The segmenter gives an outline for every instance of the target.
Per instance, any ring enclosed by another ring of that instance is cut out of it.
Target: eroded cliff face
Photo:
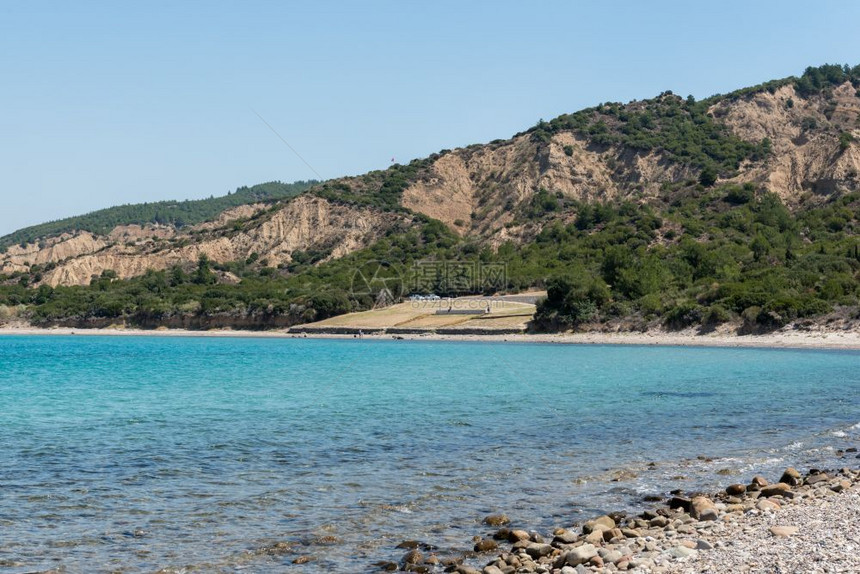
[[[305,194],[270,213],[265,213],[264,206],[245,206],[223,214],[217,222],[198,226],[186,232],[163,233],[165,240],[153,240],[153,229],[128,226],[114,230],[109,237],[94,237],[90,232],[59,238],[42,247],[31,245],[26,248],[14,247],[0,259],[0,271],[28,270],[26,263],[43,265],[54,264],[44,272],[42,282],[49,285],[84,285],[106,270],[114,270],[119,278],[128,278],[144,274],[148,269],[161,270],[177,265],[187,265],[197,261],[202,254],[218,264],[245,259],[255,253],[272,266],[290,262],[296,250],[318,250],[328,253],[327,258],[339,257],[370,244],[378,239],[393,225],[406,220],[408,216],[332,204],[326,200]],[[243,220],[243,225],[234,228],[231,223]],[[246,221],[257,215],[258,221]]]
[[[482,237],[494,245],[508,239],[526,240],[536,231],[527,224],[516,225],[515,211],[541,189],[585,202],[627,199],[643,202],[661,196],[664,184],[697,178],[697,170],[667,160],[660,152],[643,153],[615,146],[600,146],[570,131],[555,134],[548,143],[535,143],[526,133],[507,141],[462,149],[444,154],[433,163],[427,176],[404,191],[403,206],[440,220],[461,235]],[[860,189],[860,143],[840,146],[839,135],[846,132],[860,141],[860,101],[853,86],[847,82],[828,93],[805,98],[799,96],[792,85],[782,86],[774,94],[764,91],[753,96],[719,102],[708,111],[742,139],[756,144],[769,137],[773,151],[766,160],[741,164],[738,175],[729,181],[740,183],[752,182],[778,194],[790,208],[806,201]]]
[[[802,201],[860,189],[860,147],[855,143],[843,149],[838,139],[841,133],[853,134],[854,139],[860,139],[860,101],[853,86],[847,82],[833,90],[831,96],[818,95],[807,98],[800,97],[792,85],[780,87],[774,94],[765,91],[750,98],[732,102],[722,102],[712,107],[711,112],[742,138],[749,141],[772,140],[772,154],[762,165],[744,165],[736,181],[758,183],[775,193],[790,207],[798,205]]]
[[[617,147],[596,146],[570,132],[555,134],[548,144],[537,144],[526,134],[508,141],[472,149],[456,150],[441,157],[430,167],[430,175],[405,190],[402,202],[405,207],[440,220],[462,235],[481,236],[494,243],[527,235],[526,229],[512,224],[516,208],[530,201],[537,192],[542,189],[584,202],[609,201],[634,195],[638,197],[657,196],[662,183],[691,177],[694,172],[681,166],[667,162],[658,154],[639,155]]]
[[[76,235],[65,234],[61,236],[48,239],[39,244],[17,245],[9,247],[6,253],[0,256],[0,273],[9,274],[22,271],[26,271],[33,265],[45,265],[62,261],[97,252],[111,244],[109,238],[97,237],[88,232],[82,232]]]

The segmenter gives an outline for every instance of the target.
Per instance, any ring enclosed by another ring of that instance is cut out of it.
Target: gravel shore
[[[399,563],[377,563],[381,570],[431,573],[442,571],[460,574],[605,574],[624,571],[640,574],[807,573],[860,573],[860,472],[846,468],[827,472],[812,469],[804,475],[789,467],[776,483],[761,476],[753,477],[749,484],[734,484],[714,496],[674,494],[665,504],[635,516],[613,514],[597,517],[576,527],[557,529],[550,535],[512,528],[504,514],[487,515],[483,523],[492,529],[482,538],[476,538],[472,556],[450,557],[423,554],[417,542]],[[486,556],[484,568],[471,566],[482,556]]]
[[[786,573],[790,572],[817,573],[860,573],[860,492],[853,487],[837,496],[808,497],[785,505],[781,510],[747,515],[730,523],[723,529],[711,532],[711,540],[719,546],[708,552],[700,552],[696,560],[688,564],[674,564],[667,571],[673,573]],[[781,535],[791,532],[795,527],[797,532],[789,536]]]

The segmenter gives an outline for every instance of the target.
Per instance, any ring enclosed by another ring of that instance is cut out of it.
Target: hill
[[[123,321],[140,325],[273,327],[309,322],[374,306],[384,296],[421,292],[455,295],[547,288],[547,300],[537,308],[535,327],[545,329],[734,328],[756,332],[811,320],[850,324],[858,318],[860,255],[860,67],[825,65],[795,76],[699,101],[665,92],[650,100],[603,104],[537,124],[509,139],[439,153],[382,171],[317,183],[297,197],[265,205],[246,204],[194,225],[165,229],[154,224],[72,229],[68,226],[37,243],[11,245],[0,259],[0,302],[8,314],[19,313],[40,324],[95,325]]]
[[[294,197],[314,185],[317,181],[303,181],[287,184],[275,181],[241,188],[227,195],[198,200],[166,201],[118,206],[25,228],[0,238],[0,251],[20,243],[23,249],[27,244],[68,233],[86,231],[100,235],[108,235],[116,226],[129,225],[143,226],[149,224],[170,226],[180,228],[211,220],[227,209],[239,206]]]

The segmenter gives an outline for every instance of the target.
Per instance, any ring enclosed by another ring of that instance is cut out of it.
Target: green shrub
[[[640,298],[637,303],[639,309],[647,318],[661,313],[663,308],[661,299],[659,295],[652,293]]]
[[[679,330],[701,323],[703,316],[702,308],[695,303],[684,301],[671,308],[664,316],[664,321],[667,328],[674,330]]]
[[[750,184],[746,184],[743,186],[731,186],[728,191],[725,198],[728,203],[735,205],[741,205],[749,203],[755,198],[755,188]]]
[[[541,328],[571,328],[597,319],[600,311],[610,300],[611,294],[609,288],[601,281],[593,278],[580,276],[558,277],[550,279],[547,290],[547,297],[538,304],[534,322]]]
[[[702,324],[706,326],[714,326],[731,321],[731,313],[720,305],[712,305],[707,308],[702,318]]]

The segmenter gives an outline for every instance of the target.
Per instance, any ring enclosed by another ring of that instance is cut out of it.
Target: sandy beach
[[[694,332],[667,332],[657,331],[641,333],[622,332],[608,333],[593,332],[552,334],[440,334],[431,332],[419,334],[363,334],[361,339],[370,340],[459,341],[521,343],[539,343],[593,345],[646,345],[820,349],[860,350],[860,332],[851,330],[823,331],[780,330],[769,334],[753,335],[736,335],[720,333],[702,335]],[[149,330],[129,328],[80,329],[63,327],[51,328],[39,328],[21,324],[0,326],[0,335],[123,336],[192,337],[309,338],[336,339],[356,339],[355,334],[302,333],[285,330],[271,330],[257,331],[224,329],[204,330],[161,329]]]

